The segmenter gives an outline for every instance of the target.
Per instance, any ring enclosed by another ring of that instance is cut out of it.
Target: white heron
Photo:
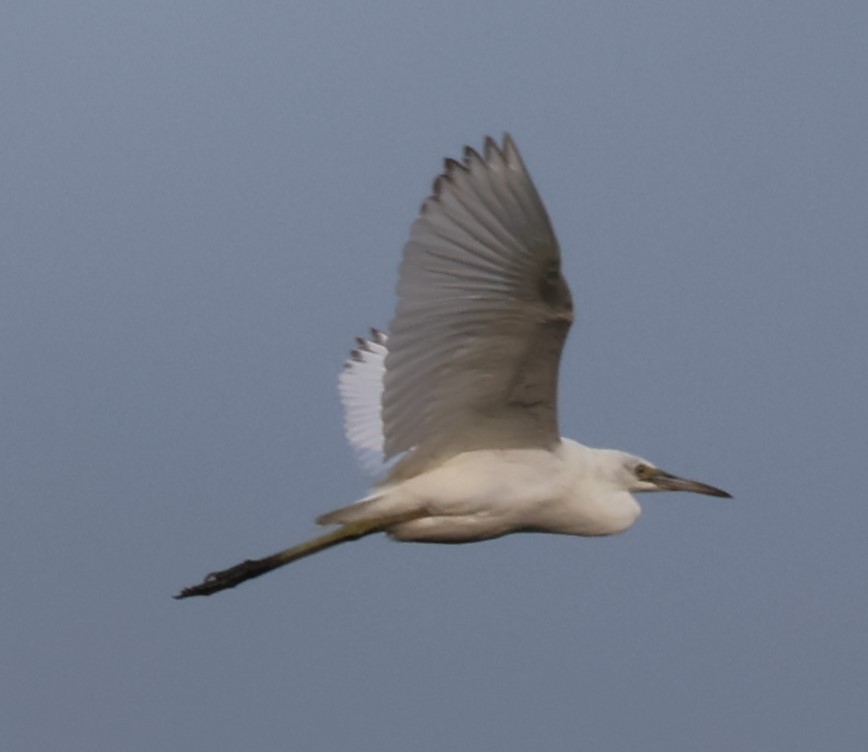
[[[646,460],[621,451],[591,448],[560,436],[556,408],[558,370],[563,345],[574,316],[571,295],[561,272],[560,253],[547,213],[511,137],[505,134],[502,147],[489,137],[481,154],[467,146],[461,162],[449,159],[412,227],[399,271],[397,310],[388,335],[373,329],[370,339],[360,339],[339,380],[348,440],[363,456],[377,458],[387,470],[364,499],[318,517],[318,524],[336,526],[332,531],[275,554],[208,575],[201,584],[184,589],[176,598],[211,594],[321,550],[380,531],[400,541],[467,542],[490,539],[517,532],[538,532],[585,536],[613,535],[629,529],[641,514],[633,493],[666,490],[730,497],[724,490],[667,473]]]

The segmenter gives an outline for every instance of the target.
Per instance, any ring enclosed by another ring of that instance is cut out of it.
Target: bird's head
[[[619,481],[625,485],[630,492],[665,491],[684,491],[725,498],[731,498],[731,494],[723,490],[707,484],[677,476],[662,470],[646,460],[626,453],[622,453],[619,471]]]

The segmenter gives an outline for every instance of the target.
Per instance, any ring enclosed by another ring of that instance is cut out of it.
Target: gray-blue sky
[[[854,750],[868,735],[866,488],[868,220],[868,7],[859,2],[435,3],[6,3],[0,13],[3,166],[0,184],[0,473],[3,499],[0,532],[0,747],[12,750],[457,749]],[[314,532],[312,517],[366,490],[343,439],[334,379],[354,335],[390,320],[399,253],[410,223],[444,157],[506,130],[512,131],[553,218],[579,314],[562,366],[561,429],[581,441],[637,451],[669,469],[727,487],[735,501],[671,495],[644,498],[645,516],[626,536],[601,541],[526,535],[465,547],[405,546],[374,538],[333,551],[211,599],[175,603],[169,596],[209,570],[282,547]]]

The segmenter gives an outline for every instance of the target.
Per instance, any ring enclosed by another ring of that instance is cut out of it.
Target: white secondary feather
[[[339,392],[344,411],[344,424],[346,436],[355,453],[356,458],[363,470],[373,476],[381,474],[385,468],[383,449],[384,444],[381,405],[388,336],[378,329],[372,329],[370,338],[357,338],[357,346],[351,353],[339,377]]]

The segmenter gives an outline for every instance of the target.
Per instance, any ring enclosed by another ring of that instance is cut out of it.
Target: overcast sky
[[[868,735],[868,439],[868,6],[863,2],[639,2],[344,2],[6,2],[0,10],[0,490],[0,748],[7,750],[379,750],[646,750],[856,750]],[[561,428],[587,444],[621,448],[734,493],[734,501],[668,493],[643,497],[644,516],[628,534],[606,540],[526,535],[466,546],[401,545],[378,537],[341,547],[212,598],[176,602],[170,596],[211,570],[270,553],[315,533],[314,516],[362,496],[367,485],[344,441],[335,378],[356,334],[390,322],[400,252],[411,222],[445,157],[511,131],[553,218],[578,313],[561,368]]]

